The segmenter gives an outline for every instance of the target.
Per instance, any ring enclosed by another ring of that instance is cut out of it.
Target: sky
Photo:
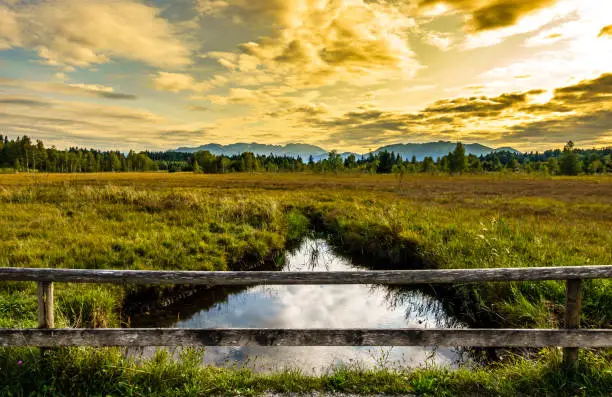
[[[0,134],[16,137],[24,134],[61,148],[76,146],[109,149],[161,150],[212,143],[258,142],[271,144],[308,143],[332,150],[363,152],[388,144],[445,140],[513,147],[525,151],[562,147],[570,138],[579,147],[612,146],[612,0],[155,0],[0,0]]]

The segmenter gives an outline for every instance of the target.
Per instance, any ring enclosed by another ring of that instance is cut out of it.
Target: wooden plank
[[[54,327],[54,289],[53,282],[46,281],[38,282],[38,318],[39,328],[45,329]]]
[[[230,271],[224,272],[186,271],[99,270],[77,269],[21,268],[0,268],[0,280],[9,281],[51,281],[85,283],[144,284],[189,284],[212,285],[293,284],[404,284],[453,283],[466,283],[500,281],[549,280],[612,278],[612,266],[563,266],[555,267],[472,269],[422,270],[364,271],[326,272]]]
[[[581,279],[569,279],[566,283],[566,294],[565,317],[565,329],[578,329],[580,326],[580,321],[582,300],[581,287]],[[575,369],[578,363],[578,347],[565,347],[563,352],[564,362],[566,368]]]
[[[324,329],[192,329],[166,328],[145,328],[143,329],[0,329],[0,346],[132,346],[136,347],[149,346],[174,346],[185,345],[208,346],[243,346],[248,345],[271,346],[469,346],[492,347],[542,347],[546,346],[583,347],[612,347],[612,329],[585,330],[523,329]]]

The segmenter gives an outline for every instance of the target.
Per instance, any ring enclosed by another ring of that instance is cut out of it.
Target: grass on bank
[[[173,360],[168,350],[161,350],[153,357],[137,364],[133,359],[125,358],[120,349],[66,348],[47,354],[42,362],[37,349],[5,349],[0,354],[0,395],[12,396],[33,395],[74,396],[81,395],[130,396],[256,395],[266,391],[302,393],[315,391],[346,392],[361,394],[399,394],[412,393],[425,396],[569,396],[608,396],[612,386],[612,356],[583,352],[577,373],[569,373],[562,368],[560,351],[544,349],[537,360],[528,360],[518,357],[505,364],[487,368],[462,368],[455,370],[434,367],[409,370],[379,368],[368,370],[355,367],[333,368],[319,376],[308,376],[296,370],[287,370],[269,374],[257,374],[246,368],[220,368],[200,365],[204,351],[188,349],[182,351],[178,360]]]

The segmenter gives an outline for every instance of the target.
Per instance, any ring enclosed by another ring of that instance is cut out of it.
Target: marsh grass
[[[151,174],[45,175],[0,175],[0,266],[89,268],[100,269],[175,269],[206,270],[257,269],[271,264],[281,265],[285,250],[314,229],[329,236],[334,245],[345,253],[370,259],[376,268],[478,268],[612,264],[612,177],[561,178],[480,176],[469,177],[415,176],[398,181],[391,176],[282,174],[223,175]],[[493,283],[439,287],[434,292],[453,316],[470,324],[483,326],[554,327],[559,325],[564,311],[564,282]],[[138,296],[138,291],[117,286],[56,284],[56,315],[61,326],[119,326],[126,297]],[[36,327],[36,296],[34,283],[0,283],[0,327]],[[612,282],[608,280],[588,280],[583,287],[583,327],[612,327]],[[543,375],[551,387],[562,380],[552,377],[553,356],[548,355],[537,363],[518,361],[495,373],[517,382],[520,376],[511,370],[526,372],[526,385],[539,384],[533,377]],[[477,382],[474,374],[433,371],[410,377],[412,390],[427,390],[432,378],[443,373],[455,382]],[[117,353],[90,350],[78,363],[99,376],[94,366],[108,354],[109,360]],[[601,382],[610,371],[608,355],[591,353],[590,360],[608,369],[584,382]],[[252,382],[269,385],[270,379],[248,375]],[[493,372],[483,369],[482,376],[491,388]],[[288,379],[301,385],[324,381]],[[502,381],[498,395],[513,389]],[[227,381],[243,375],[225,374]],[[13,355],[5,348],[1,359]]]
[[[502,364],[487,368],[461,368],[453,370],[431,366],[414,369],[394,369],[378,368],[368,370],[352,366],[334,367],[319,376],[308,376],[297,370],[287,370],[271,373],[256,373],[246,368],[221,368],[200,365],[205,350],[184,349],[176,360],[168,350],[159,350],[153,357],[137,361],[133,358],[127,358],[120,349],[63,348],[41,359],[37,349],[4,349],[0,353],[0,395],[55,395],[63,396],[86,395],[157,396],[254,395],[269,391],[289,393],[302,393],[314,391],[343,392],[362,394],[399,394],[412,393],[428,396],[516,396],[523,395],[546,396],[608,396],[612,386],[611,357],[586,351],[581,354],[580,366],[574,374],[562,369],[560,351],[545,349],[535,360],[526,360],[517,356]]]

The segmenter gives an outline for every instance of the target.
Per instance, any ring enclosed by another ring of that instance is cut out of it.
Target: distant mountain
[[[304,162],[308,161],[309,156],[313,156],[314,161],[319,161],[328,157],[328,152],[320,147],[308,144],[292,143],[284,145],[273,145],[253,143],[237,143],[226,145],[212,143],[196,147],[180,147],[175,151],[180,152],[185,152],[208,151],[216,155],[225,155],[227,156],[238,155],[245,152],[251,152],[257,155],[268,155],[272,154],[280,156],[301,157]],[[419,161],[428,156],[435,158],[443,156],[454,150],[457,142],[445,141],[437,141],[439,142],[396,144],[384,146],[374,151],[376,153],[383,151],[393,152],[400,155],[403,159],[411,159],[414,155]],[[508,151],[516,153],[520,153],[519,151],[510,147],[494,148],[489,147],[476,143],[471,144],[464,144],[467,154],[473,154],[478,156],[500,151]],[[349,152],[344,152],[340,155],[345,159],[351,154],[355,155],[357,159],[361,158],[361,154]],[[364,156],[368,156],[367,152]]]
[[[498,152],[505,151],[511,152],[517,154],[521,154],[521,152],[520,151],[515,149],[511,147],[502,147],[495,149],[494,152]]]
[[[432,157],[435,159],[443,156],[454,150],[456,146],[456,142],[446,141],[437,141],[439,142],[419,143],[397,144],[384,146],[376,150],[374,154],[383,151],[393,152],[400,155],[403,159],[411,159],[414,155],[420,162],[425,157]],[[516,153],[520,153],[519,151],[510,147],[505,147],[496,149],[476,143],[471,144],[463,144],[466,150],[466,154],[472,154],[478,156],[485,155],[493,152],[504,151],[508,151]]]
[[[175,151],[180,152],[185,152],[208,151],[215,155],[225,155],[227,156],[238,155],[245,152],[251,152],[257,155],[268,155],[272,154],[280,156],[300,157],[306,162],[311,154],[314,157],[323,156],[327,156],[327,151],[317,146],[307,144],[293,143],[282,145],[273,145],[253,143],[236,143],[227,145],[213,144],[204,145],[197,147],[180,147]]]

